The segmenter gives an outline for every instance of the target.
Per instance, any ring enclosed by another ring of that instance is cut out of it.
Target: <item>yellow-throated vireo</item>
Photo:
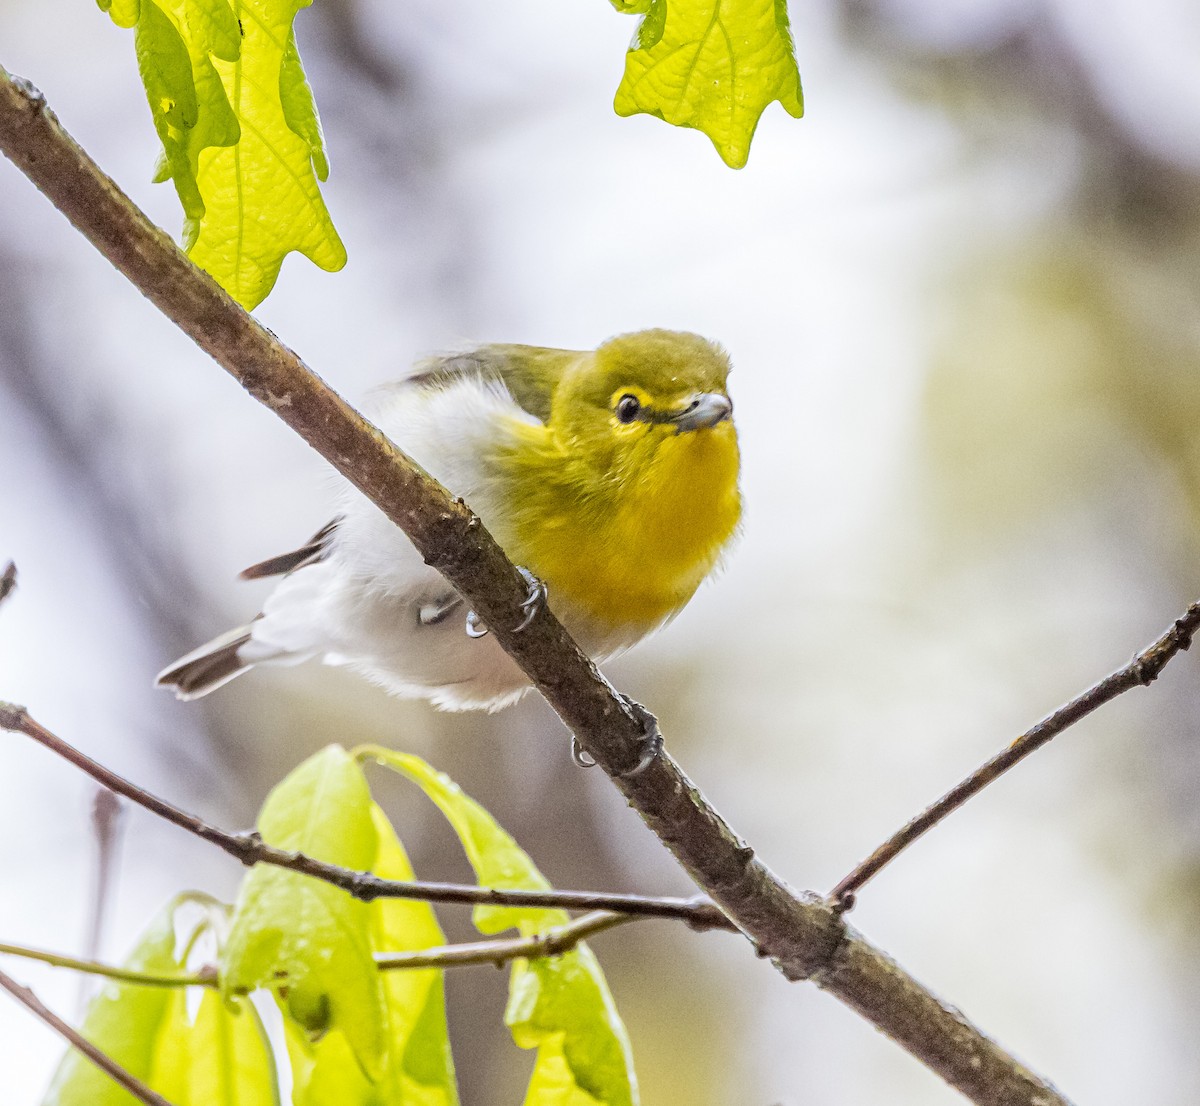
[[[729,358],[719,346],[691,333],[651,330],[616,337],[587,352],[493,344],[421,363],[415,375],[379,391],[376,420],[386,434],[453,493],[466,499],[514,562],[531,572],[531,605],[547,595],[549,606],[585,650],[598,659],[610,658],[659,627],[681,609],[715,566],[739,524],[738,446],[727,389]],[[300,548],[247,569],[243,577],[282,576],[256,620],[211,641],[164,670],[156,680],[185,700],[205,695],[256,664],[293,664],[312,658],[349,667],[401,696],[427,698],[443,709],[498,709],[523,695],[529,682],[440,573],[426,565],[402,531],[350,484],[343,483],[337,517]]]

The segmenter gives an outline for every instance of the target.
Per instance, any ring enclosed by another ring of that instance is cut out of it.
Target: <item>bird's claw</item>
[[[662,752],[664,747],[664,739],[657,718],[641,704],[627,696],[622,695],[623,702],[642,725],[642,737],[639,743],[640,758],[637,764],[631,770],[619,774],[624,778],[634,777],[645,771]]]
[[[635,777],[645,771],[662,752],[664,745],[664,740],[656,717],[638,702],[622,694],[622,701],[642,725],[642,737],[639,743],[640,758],[637,764],[628,771],[616,774],[621,778]],[[589,768],[595,766],[597,762],[582,746],[577,737],[572,735],[571,752],[574,763],[581,768]]]
[[[465,632],[468,637],[475,639],[481,638],[485,636],[490,632],[486,625],[474,610],[470,610],[467,614],[465,622]]]
[[[527,596],[520,604],[521,609],[525,611],[525,615],[522,621],[515,627],[513,633],[519,633],[526,629],[537,615],[545,606],[548,595],[546,584],[522,566],[517,566],[519,571],[525,579],[528,586]]]
[[[572,734],[571,745],[571,754],[573,762],[579,767],[584,769],[596,766],[597,762],[593,757],[584,750],[577,737]]]
[[[546,604],[548,592],[545,584],[531,572],[522,566],[516,567],[527,583],[527,594],[525,599],[520,603],[520,607],[525,613],[521,622],[513,629],[514,634],[524,631]],[[475,639],[481,638],[489,634],[489,629],[476,612],[472,610],[466,616],[465,631],[468,637]]]

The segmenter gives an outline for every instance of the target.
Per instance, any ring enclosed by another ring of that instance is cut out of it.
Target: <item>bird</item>
[[[617,655],[671,620],[720,564],[740,526],[739,447],[728,390],[729,356],[720,345],[689,332],[654,329],[615,336],[589,351],[493,343],[420,361],[411,375],[375,391],[372,412],[379,427],[393,442],[471,508],[530,582],[526,622],[546,603],[584,650],[599,662]],[[313,659],[347,667],[398,696],[425,699],[444,710],[499,710],[527,692],[529,680],[443,576],[426,564],[403,532],[346,480],[341,481],[335,517],[297,549],[252,565],[242,578],[280,577],[256,618],[185,655],[158,674],[156,683],[188,701],[206,695],[257,665],[290,665]]]

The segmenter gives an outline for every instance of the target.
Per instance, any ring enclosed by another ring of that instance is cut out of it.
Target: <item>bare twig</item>
[[[516,959],[536,959],[560,955],[590,937],[634,921],[645,920],[644,916],[617,914],[606,911],[595,911],[534,936],[460,943],[423,949],[375,953],[374,958],[378,970],[444,969],[487,964],[497,966]],[[9,955],[134,985],[170,988],[196,986],[215,988],[219,986],[218,969],[210,964],[190,973],[166,974],[145,972],[106,964],[90,958],[76,958],[13,943],[0,943],[0,955]]]
[[[1065,1098],[996,1045],[952,1007],[948,1007],[842,922],[846,937],[815,976],[816,982],[865,1016],[981,1106],[1070,1106]],[[633,916],[678,917],[697,929],[729,927],[722,913],[703,899],[655,899],[576,892],[505,891],[439,883],[388,881],[268,847],[255,834],[228,834],[171,805],[115,775],[35,722],[24,709],[0,702],[0,728],[32,737],[117,793],[223,849],[247,865],[262,861],[321,879],[367,900],[385,895],[447,902],[623,911]],[[441,955],[443,950],[426,950],[418,956]],[[410,959],[408,966],[430,966]]]
[[[935,1012],[945,1008],[875,949],[857,943],[856,972],[830,971],[846,947],[847,930],[837,908],[817,895],[797,893],[767,867],[721,817],[668,754],[659,755],[646,770],[629,775],[641,760],[647,717],[614,690],[546,608],[521,632],[526,583],[465,503],[454,498],[320,381],[294,353],[259,325],[175,247],[68,136],[35,88],[0,71],[0,148],[133,284],[253,395],[302,436],[405,532],[426,561],[454,584],[572,732],[583,750],[600,764],[638,814],[721,909],[790,980],[821,974],[823,986],[872,1018],[877,1026],[981,1106],[1061,1106],[1066,1100],[1002,1052],[961,1016],[954,1015],[955,1035]],[[902,1008],[872,1002],[872,986],[889,995],[897,977],[925,1000]],[[988,1049],[995,1063],[982,1065],[996,1077],[982,1084],[979,1056]],[[248,856],[245,844],[234,855]]]
[[[46,1024],[52,1028],[71,1045],[145,1106],[172,1106],[169,1101],[151,1089],[102,1052],[44,1005],[31,990],[18,984],[0,970],[0,987],[8,992]]]
[[[282,850],[266,843],[255,833],[230,833],[212,825],[115,774],[42,726],[23,708],[0,702],[0,729],[22,733],[61,756],[109,790],[127,798],[169,822],[217,846],[247,866],[262,862],[323,880],[366,902],[379,898],[398,898],[462,904],[560,908],[571,910],[603,910],[635,916],[681,919],[696,930],[735,928],[712,902],[702,897],[659,897],[580,891],[501,890],[468,885],[426,881],[396,881],[326,863],[298,853]]]
[[[9,597],[16,588],[17,578],[17,572],[15,562],[9,562],[3,571],[0,575],[0,604]]]
[[[488,964],[497,965],[516,959],[533,959],[557,956],[569,950],[586,938],[639,919],[634,916],[598,911],[584,915],[566,924],[529,937],[480,941],[414,951],[375,954],[375,963],[380,970],[427,968],[444,968]]]
[[[90,975],[108,978],[118,982],[160,987],[201,986],[216,987],[217,975],[215,968],[205,967],[194,973],[169,974],[151,973],[103,963],[93,958],[76,958],[26,946],[9,943],[0,943],[0,954],[15,956]]]
[[[101,785],[94,793],[92,812],[92,825],[95,848],[95,866],[93,872],[92,897],[87,933],[84,944],[84,958],[93,961],[99,956],[110,897],[114,884],[123,811],[118,795]],[[86,1005],[90,993],[85,977],[82,981],[78,998],[81,1011]]]
[[[1065,730],[1117,696],[1136,687],[1150,685],[1177,653],[1187,650],[1200,625],[1200,601],[1192,604],[1161,637],[1124,667],[1108,676],[1039,722],[899,830],[842,880],[830,894],[830,899],[843,911],[853,907],[857,892],[905,849],[1011,768]]]

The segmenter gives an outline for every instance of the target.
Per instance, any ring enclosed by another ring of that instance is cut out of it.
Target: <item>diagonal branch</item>
[[[45,1006],[31,990],[18,984],[0,970],[0,987],[7,992],[49,1026],[128,1092],[133,1098],[147,1106],[173,1106],[170,1102],[148,1087],[105,1054]]]
[[[1062,1106],[1064,1099],[845,926],[837,908],[813,894],[798,894],[769,869],[718,814],[670,756],[662,753],[645,771],[626,776],[640,761],[646,718],[612,688],[547,609],[520,634],[525,582],[475,516],[320,381],[303,362],[190,263],[164,232],[154,226],[66,133],[35,88],[0,71],[0,148],[77,228],[152,302],[260,401],[286,422],[404,530],[422,556],[464,596],[571,731],[581,748],[603,767],[632,807],[722,910],[790,980],[814,977],[980,1106]]]
[[[519,634],[527,585],[476,516],[332,391],[288,348],[235,303],[213,280],[196,268],[161,229],[153,225],[66,133],[36,90],[0,71],[0,148],[133,284],[257,399],[289,425],[403,529],[424,558],[457,588],[534,683],[582,746],[609,773],[635,809],[695,879],[790,979],[804,978],[827,960],[842,938],[836,912],[818,896],[800,897],[770,870],[706,801],[673,760],[665,754],[636,776],[622,776],[639,765],[646,719],[617,693],[546,608]]]
[[[15,590],[17,581],[17,572],[15,563],[9,562],[5,568],[0,574],[0,604],[9,597],[11,593]]]
[[[905,849],[1011,768],[1059,734],[1119,695],[1138,686],[1149,686],[1174,656],[1188,649],[1200,625],[1200,605],[1200,601],[1192,604],[1161,637],[1124,667],[1105,678],[1034,726],[894,834],[841,881],[830,894],[830,899],[842,910],[852,909],[857,892]]]

